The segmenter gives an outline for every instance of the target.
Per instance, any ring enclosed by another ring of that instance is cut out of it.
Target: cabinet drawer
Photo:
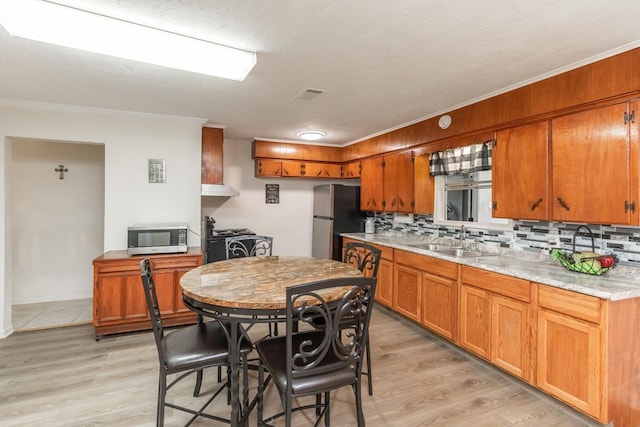
[[[590,296],[545,285],[540,285],[538,292],[539,306],[548,309],[593,323],[600,324],[602,300],[596,297]]]
[[[372,246],[376,247],[377,249],[381,250],[381,258],[389,261],[393,261],[394,257],[394,252],[393,248],[376,244],[372,244]]]
[[[435,258],[406,251],[396,250],[394,256],[396,263],[406,265],[440,276],[454,279],[457,278],[457,264],[455,263]]]
[[[529,281],[476,268],[467,266],[463,266],[462,271],[462,282],[470,285],[525,302],[531,302],[531,286]]]

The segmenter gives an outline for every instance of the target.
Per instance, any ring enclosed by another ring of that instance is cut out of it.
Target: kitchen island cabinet
[[[93,300],[93,323],[97,340],[104,335],[150,329],[151,327],[140,275],[140,262],[146,256],[129,256],[126,251],[109,251],[93,260],[94,275]],[[202,252],[200,248],[189,248],[188,252],[183,254],[150,255],[158,299],[164,326],[170,326],[194,323],[197,318],[196,314],[183,305],[181,290],[179,283],[181,276],[188,271],[202,264]]]

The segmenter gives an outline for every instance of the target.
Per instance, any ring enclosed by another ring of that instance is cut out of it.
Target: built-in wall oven
[[[252,230],[246,228],[224,229],[214,229],[215,220],[212,218],[207,216],[204,221],[205,225],[203,245],[204,253],[204,263],[209,263],[226,259],[225,238],[242,235],[256,235]]]

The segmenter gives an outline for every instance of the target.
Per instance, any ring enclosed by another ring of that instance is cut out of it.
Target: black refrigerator
[[[350,232],[364,232],[364,214],[360,210],[360,187],[338,184],[327,184],[314,187],[313,227],[312,242],[312,257],[342,260],[342,242],[341,233]]]

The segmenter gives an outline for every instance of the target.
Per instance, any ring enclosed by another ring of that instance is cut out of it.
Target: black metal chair
[[[239,236],[226,237],[225,241],[226,259],[257,256],[268,256],[272,255],[272,248],[273,238],[269,236],[251,235],[241,235]]]
[[[286,321],[286,335],[264,339],[256,344],[260,362],[258,377],[259,382],[257,402],[258,426],[270,426],[270,422],[279,417],[285,416],[285,426],[290,427],[293,412],[315,408],[316,426],[324,416],[325,425],[330,425],[330,394],[332,390],[351,385],[354,392],[359,427],[366,425],[362,409],[361,384],[362,356],[367,345],[368,331],[375,292],[376,282],[374,278],[358,277],[328,279],[307,284],[294,286],[287,289]],[[263,420],[263,392],[270,379],[274,383],[281,398],[284,410]],[[325,317],[324,328],[318,329],[304,325],[312,315]],[[315,396],[315,402],[293,408],[293,398]],[[345,327],[344,318],[349,318],[349,326]],[[303,331],[297,333],[296,322]],[[265,367],[269,374],[265,381]],[[330,301],[339,294],[337,301]]]
[[[373,246],[360,242],[348,242],[345,246],[343,258],[343,262],[350,264],[354,264],[366,277],[371,277],[375,279],[377,284],[377,275],[380,263],[381,255],[381,250]],[[362,374],[367,376],[368,388],[368,394],[373,396],[370,349],[370,340],[368,336],[366,350],[366,369]]]
[[[381,250],[373,246],[360,242],[348,242],[345,246],[343,257],[343,262],[354,265],[362,272],[365,277],[371,277],[377,281],[377,274],[381,257]],[[368,337],[365,355],[366,355],[366,370],[364,367],[362,374],[367,376],[368,390],[368,395],[373,395],[373,390],[371,366],[370,345]],[[310,324],[316,328],[320,328],[324,327],[324,318],[321,316],[311,316],[311,320]],[[342,326],[347,328],[351,319],[347,317],[342,319]]]
[[[230,259],[257,256],[272,256],[273,239],[271,236],[255,235],[241,235],[239,236],[226,237],[225,241],[226,259]],[[277,322],[269,323],[269,336],[274,335],[278,336],[278,326]]]
[[[203,412],[215,398],[227,387],[227,383],[221,385],[205,403],[197,410],[177,405],[166,401],[167,391],[182,379],[193,373],[198,373],[193,395],[199,397],[202,378],[202,370],[211,367],[229,366],[228,357],[228,343],[226,333],[217,321],[197,324],[180,328],[165,335],[149,258],[146,258],[140,262],[142,282],[158,353],[160,365],[157,411],[157,426],[164,426],[164,406],[192,414],[193,416],[186,425],[190,424],[199,416],[230,424],[229,419]],[[251,342],[243,342],[241,352],[246,365],[246,356],[252,349]],[[172,374],[179,374],[176,378],[167,385],[167,377]]]

